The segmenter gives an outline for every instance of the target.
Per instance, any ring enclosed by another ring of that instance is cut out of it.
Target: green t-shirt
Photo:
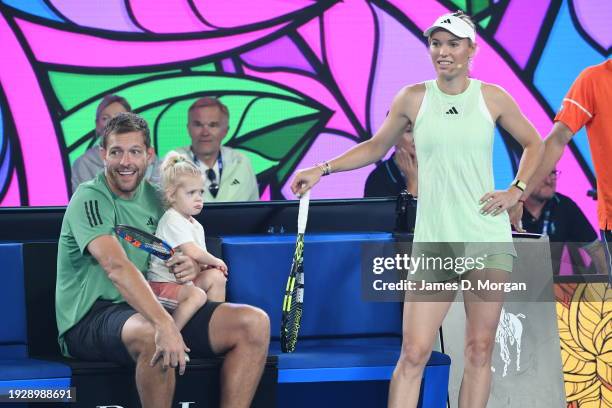
[[[103,172],[94,179],[81,184],[71,199],[64,215],[58,247],[56,295],[56,317],[59,333],[59,343],[64,355],[69,356],[63,335],[84,317],[96,300],[100,299],[113,301],[117,303],[125,301],[97,261],[87,250],[88,244],[97,237],[104,235],[114,235],[113,229],[116,224],[126,224],[154,234],[163,212],[157,191],[152,185],[145,181],[141,183],[131,200],[123,199],[110,192]],[[133,247],[123,240],[119,240],[129,258],[144,275],[148,268],[149,257],[146,252]]]

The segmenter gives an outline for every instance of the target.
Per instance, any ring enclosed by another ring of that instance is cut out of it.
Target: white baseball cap
[[[424,37],[429,37],[433,31],[439,28],[444,29],[450,32],[454,35],[460,38],[469,38],[473,42],[475,42],[475,32],[474,28],[464,20],[456,16],[452,13],[448,13],[437,18],[433,25],[423,32]]]

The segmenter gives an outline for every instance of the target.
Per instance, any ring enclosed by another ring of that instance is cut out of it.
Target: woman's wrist
[[[523,191],[516,187],[517,186],[511,185],[506,191],[512,194],[513,194],[514,197],[516,197],[517,202],[522,202],[523,204],[525,200],[523,198]]]
[[[326,176],[331,174],[331,167],[329,163],[330,162],[325,161],[323,162],[317,163],[316,166],[321,172],[321,176]]]

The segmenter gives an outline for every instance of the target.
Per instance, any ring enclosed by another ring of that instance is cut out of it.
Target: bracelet
[[[322,174],[322,176],[326,176],[331,174],[331,167],[329,163],[330,162],[324,161],[326,162],[317,163],[316,166],[321,170]]]
[[[518,202],[522,203],[523,205],[525,203],[525,199],[521,198],[519,198]]]

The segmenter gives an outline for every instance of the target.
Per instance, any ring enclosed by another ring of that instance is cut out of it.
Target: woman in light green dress
[[[417,151],[418,167],[418,204],[414,241],[421,249],[433,246],[448,246],[454,255],[476,255],[484,243],[499,243],[494,249],[488,248],[484,268],[467,272],[471,278],[508,281],[515,255],[511,233],[511,223],[520,231],[522,208],[520,197],[541,159],[544,148],[539,134],[522,113],[511,96],[498,86],[481,82],[468,76],[470,63],[476,51],[474,24],[468,16],[459,12],[440,16],[424,34],[428,39],[430,57],[437,74],[437,79],[403,87],[395,97],[389,115],[379,130],[371,139],[356,146],[332,160],[298,172],[292,183],[292,191],[298,195],[315,186],[321,176],[362,167],[380,160],[397,141],[407,127],[412,129]],[[442,322],[455,296],[455,291],[440,292],[433,298],[423,294],[411,296],[404,304],[402,350],[390,384],[389,407],[417,407],[421,378]],[[489,397],[491,381],[491,358],[504,295],[463,292],[466,317],[465,352],[465,367],[459,398],[459,408],[485,408]],[[523,146],[524,150],[515,180],[507,190],[494,191],[492,168],[492,149],[495,124],[499,124]],[[423,271],[426,281],[455,283],[461,278],[456,274],[433,270]]]

